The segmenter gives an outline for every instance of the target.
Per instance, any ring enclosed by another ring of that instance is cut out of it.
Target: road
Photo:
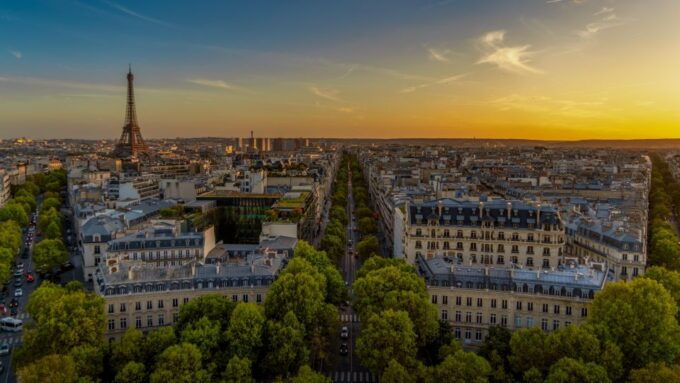
[[[339,316],[343,326],[347,326],[349,330],[349,339],[340,341],[340,343],[346,342],[348,347],[348,355],[337,358],[326,374],[330,378],[335,382],[378,382],[377,376],[376,376],[360,365],[354,351],[355,351],[356,340],[360,332],[360,322],[357,314],[353,309],[351,305],[343,308]],[[352,190],[352,175],[350,170],[348,174],[348,190],[347,213],[348,218],[347,233],[347,244],[345,253],[341,262],[342,270],[342,275],[349,288],[350,302],[353,294],[351,286],[354,281],[356,276],[356,272],[360,266],[360,262],[358,258],[353,255],[357,242],[359,238],[356,230],[356,220],[354,214],[354,202]]]

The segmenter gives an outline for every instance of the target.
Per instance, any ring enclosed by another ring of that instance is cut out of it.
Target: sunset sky
[[[360,137],[453,137],[558,139],[680,137],[680,0],[490,0],[226,1],[22,0],[0,2],[0,137],[70,138],[113,138],[119,136],[125,111],[125,73],[130,62],[136,77],[138,113],[144,137],[230,136],[245,135],[252,129],[257,136]]]

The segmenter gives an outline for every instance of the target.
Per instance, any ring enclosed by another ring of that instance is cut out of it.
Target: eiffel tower
[[[137,118],[134,96],[133,84],[134,76],[131,71],[131,66],[127,75],[127,101],[125,121],[120,139],[114,150],[114,155],[118,157],[136,157],[142,154],[149,154],[149,149],[142,137],[140,127]]]

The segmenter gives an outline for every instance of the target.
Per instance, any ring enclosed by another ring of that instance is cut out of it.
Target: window
[[[459,296],[457,296],[456,299],[456,305],[460,306],[462,303],[462,298]]]
[[[422,245],[421,241],[416,241],[415,244],[415,248],[418,249],[422,249]]]
[[[483,307],[483,299],[481,298],[477,298],[477,307]]]
[[[532,255],[534,254],[534,250],[533,246],[527,246],[527,254],[532,254]]]
[[[237,302],[238,301],[238,297],[235,293],[233,296],[232,294],[232,300],[233,302]]]
[[[466,320],[464,320],[468,323],[471,323],[472,321],[472,313],[470,312],[466,312]]]
[[[491,306],[492,308],[496,308],[497,306],[497,300],[495,299],[491,299]]]
[[[515,316],[515,328],[521,328],[522,323],[521,316],[517,315],[519,316]]]
[[[108,313],[114,313],[114,304],[109,304],[108,309]]]
[[[559,314],[560,312],[560,306],[558,305],[554,305],[554,314]]]
[[[548,329],[548,320],[546,318],[542,318],[544,319],[541,319],[541,329],[545,331],[549,330]]]
[[[564,325],[566,326],[564,327],[568,327],[572,324],[571,323],[570,321],[565,321]]]
[[[502,309],[507,309],[508,307],[508,301],[504,299],[503,301],[502,299]]]
[[[125,303],[121,303],[120,306],[120,312],[125,312],[126,310],[126,305]]]
[[[141,328],[142,326],[142,320],[140,316],[137,316],[136,319],[135,324],[136,328]]]
[[[448,303],[448,296],[444,296],[446,295],[442,296],[442,304],[447,305]]]
[[[527,327],[533,327],[533,318],[531,317],[527,317],[526,324],[527,322]]]
[[[483,314],[481,312],[477,312],[476,317],[476,323],[478,324],[482,324],[483,320]]]
[[[432,295],[431,299],[432,303],[433,304],[437,304],[437,295]]]
[[[543,304],[542,307],[542,311],[543,313],[547,313],[548,311],[548,304]]]
[[[581,317],[587,317],[588,313],[588,309],[586,307],[582,307],[584,308],[581,308]]]
[[[522,303],[521,301],[517,301],[516,304],[516,309],[518,310],[522,310]]]
[[[550,263],[549,259],[543,259],[543,263],[542,267],[545,268],[550,268]]]
[[[490,323],[491,325],[495,325],[497,323],[497,319],[496,314],[490,314]]]
[[[261,294],[257,294],[256,297],[256,301],[257,303],[261,303],[262,301],[262,296]]]
[[[147,310],[149,310],[153,308],[153,306],[152,301],[147,301]]]
[[[164,318],[164,314],[162,313],[161,312],[158,316],[158,326],[163,326],[165,325]]]
[[[120,328],[122,329],[126,329],[127,327],[127,318],[124,317],[120,319]]]
[[[454,330],[454,334],[455,338],[460,339],[461,337],[461,329],[457,327]]]
[[[482,339],[482,331],[481,329],[477,329],[475,335],[475,340],[477,341],[481,341]]]
[[[147,327],[153,327],[153,317],[150,315],[148,315],[147,318]]]
[[[189,298],[188,297],[184,297],[186,298],[183,298],[183,303],[185,304],[189,302]]]
[[[468,306],[472,306],[472,299],[471,297],[467,297],[466,300],[466,305]]]
[[[470,329],[466,329],[465,332],[465,339],[471,339],[471,331]]]
[[[447,310],[442,310],[441,313],[441,319],[444,320],[448,320],[448,315]]]
[[[516,254],[520,252],[519,251],[518,245],[512,245],[511,250],[511,252]]]
[[[172,307],[178,307],[179,305],[178,300],[177,298],[173,298],[172,301]]]
[[[164,301],[162,300],[158,300],[158,307],[159,309],[164,308]]]
[[[141,309],[141,302],[137,301],[136,303],[135,301],[135,311],[140,311]]]
[[[533,302],[527,302],[527,311],[533,311]]]
[[[248,303],[249,297],[247,294],[243,294],[242,299],[243,297],[243,302]]]
[[[462,315],[461,311],[456,311],[455,314],[455,321],[457,322],[461,322]]]
[[[501,326],[503,327],[507,327],[508,320],[507,319],[507,315],[502,315],[501,318]]]
[[[109,319],[108,322],[108,329],[110,330],[114,330],[115,328],[115,320],[113,319]]]
[[[566,306],[565,309],[566,315],[571,316],[572,314],[572,307],[570,306]]]
[[[560,321],[558,320],[553,320],[553,330],[555,330],[559,329],[560,325]]]
[[[533,267],[534,265],[533,259],[532,257],[528,257],[527,260],[527,266],[529,267]]]
[[[633,276],[638,276],[639,272],[638,268],[636,267],[634,267],[633,270]]]

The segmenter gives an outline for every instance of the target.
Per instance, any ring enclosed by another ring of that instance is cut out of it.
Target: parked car
[[[4,344],[0,345],[0,356],[2,356],[9,355],[10,351],[10,348],[8,344],[6,343],[2,343]]]
[[[17,288],[17,287],[21,287],[23,284],[22,280],[19,278],[17,278],[14,283],[14,287]]]
[[[34,278],[33,274],[29,273],[27,273],[25,274],[26,282],[30,283],[34,282],[35,278]]]
[[[23,270],[19,269],[18,269],[13,273],[14,277],[21,277],[23,274]]]
[[[14,292],[14,297],[21,297],[23,296],[23,292],[21,288],[17,288]]]
[[[347,326],[343,326],[341,330],[341,335],[340,333],[341,338],[345,339],[349,338],[349,330]]]
[[[14,307],[13,306],[10,310],[10,315],[12,316],[16,316],[18,313],[18,308]]]
[[[343,355],[343,356],[348,354],[348,347],[346,343],[342,343],[340,346],[340,354]]]
[[[70,270],[74,269],[74,265],[69,261],[68,261],[61,265],[61,270],[64,271]]]
[[[12,298],[12,300],[10,302],[10,308],[17,307],[18,307],[19,302],[18,301],[16,298]]]

